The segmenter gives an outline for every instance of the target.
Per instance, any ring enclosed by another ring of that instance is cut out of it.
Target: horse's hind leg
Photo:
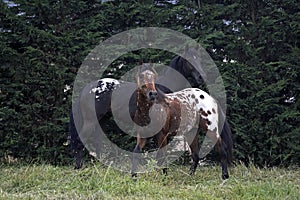
[[[227,148],[226,144],[223,142],[221,138],[220,137],[216,145],[217,149],[219,152],[221,161],[222,171],[222,179],[224,180],[229,178],[228,167],[226,148]]]
[[[80,169],[82,167],[83,163],[84,150],[84,146],[81,141],[77,133],[77,131],[75,136],[75,134],[71,134],[71,139],[70,137],[71,142],[72,156],[74,157],[75,161],[75,165],[74,169]]]
[[[157,164],[159,167],[163,166],[166,158],[166,152],[165,148],[161,149],[158,149],[157,155],[156,156],[157,160]],[[163,167],[163,174],[167,175],[167,168],[165,167]]]
[[[191,166],[189,174],[192,175],[194,174],[198,165],[199,160],[200,160],[199,156],[199,152],[200,148],[199,147],[198,134],[196,134],[191,144],[190,145],[190,146],[193,162],[192,166]]]
[[[75,155],[75,165],[74,169],[78,169],[82,168],[83,162],[84,148],[76,150]]]

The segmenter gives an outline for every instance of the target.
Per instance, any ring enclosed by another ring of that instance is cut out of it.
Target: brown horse
[[[175,135],[182,135],[186,138],[192,153],[193,164],[190,169],[190,175],[194,174],[200,158],[199,153],[200,148],[198,136],[201,131],[205,131],[207,135],[215,146],[221,155],[222,175],[223,180],[229,178],[227,166],[230,164],[232,157],[232,143],[230,130],[219,130],[218,121],[219,123],[219,114],[218,105],[214,99],[207,93],[197,88],[189,88],[170,94],[165,94],[155,87],[155,79],[158,77],[156,72],[152,67],[138,73],[136,77],[137,83],[137,96],[136,101],[137,105],[137,109],[135,113],[134,120],[137,125],[137,144],[133,150],[132,176],[136,176],[137,167],[139,160],[140,153],[146,143],[146,139],[153,136],[157,142],[158,149],[157,156],[159,166],[163,166],[166,161],[166,150],[168,138]],[[149,127],[160,128],[156,131],[149,131]],[[192,130],[196,130],[196,134],[192,134]],[[167,173],[166,168],[163,168],[164,173]]]

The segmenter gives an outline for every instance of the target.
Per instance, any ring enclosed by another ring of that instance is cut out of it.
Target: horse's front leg
[[[198,133],[197,133],[194,138],[191,144],[189,145],[191,150],[191,155],[193,160],[193,164],[191,165],[189,174],[191,175],[195,175],[194,174],[198,165],[200,159],[199,157],[199,153],[200,147],[199,149]]]
[[[166,134],[162,132],[161,132],[156,136],[158,147],[158,149],[156,157],[157,161],[157,165],[160,167],[163,166],[166,159],[166,152],[167,138],[167,134]],[[163,172],[166,176],[167,174],[167,168],[165,167],[163,167]]]
[[[144,138],[142,138],[138,136],[137,139],[137,143],[133,151],[133,153],[132,168],[131,173],[132,177],[136,177],[137,175],[136,170],[137,172],[137,167],[140,157],[140,153],[142,149],[145,145],[146,143],[146,139]]]

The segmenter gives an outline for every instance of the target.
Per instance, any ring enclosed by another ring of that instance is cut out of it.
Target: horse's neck
[[[152,105],[152,103],[148,101],[147,97],[144,95],[139,91],[137,91],[137,100],[136,98],[137,104],[136,104],[137,106],[136,111],[134,119],[135,123],[136,123],[140,126],[143,126],[149,124],[151,120],[149,116],[149,112],[150,108]]]
[[[142,94],[142,92],[138,90],[137,93],[137,110],[139,113],[143,113],[147,116],[148,116],[150,108],[150,107],[154,104],[148,100],[146,96]]]
[[[179,73],[183,74],[184,73],[183,58],[182,59],[179,55],[176,60],[176,66],[175,64],[174,69],[178,71]]]

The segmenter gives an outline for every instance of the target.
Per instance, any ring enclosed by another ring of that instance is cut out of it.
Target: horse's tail
[[[221,134],[221,138],[222,140],[226,145],[227,160],[228,164],[231,164],[233,159],[233,146],[232,135],[229,123],[228,122],[226,118],[224,124]]]
[[[220,107],[219,109],[219,113],[223,119],[223,125],[221,133],[221,138],[225,145],[225,149],[227,156],[227,163],[230,164],[232,163],[233,159],[233,145],[232,134],[230,126],[226,117]]]
[[[79,119],[79,123],[81,123],[81,114],[79,106],[79,99],[77,99],[75,103],[75,109],[71,109],[70,114],[69,130],[70,138],[70,144],[71,150],[74,154],[75,153],[83,149],[84,147],[83,143],[82,143],[77,130],[75,123],[74,117],[76,117],[76,119]],[[80,124],[79,127],[81,126]]]

